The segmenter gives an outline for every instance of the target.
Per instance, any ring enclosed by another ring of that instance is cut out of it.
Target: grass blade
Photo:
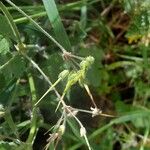
[[[63,25],[61,21],[61,19],[58,12],[56,5],[54,0],[42,0],[43,2],[48,16],[51,24],[54,30],[54,31],[56,38],[61,45],[66,49],[69,51],[71,50],[71,45],[65,30]]]

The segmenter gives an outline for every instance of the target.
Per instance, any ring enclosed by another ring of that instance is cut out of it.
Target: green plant
[[[29,150],[34,149],[65,149],[70,150],[81,149],[98,150],[117,149],[118,146],[121,150],[130,149],[137,149],[144,150],[149,149],[149,127],[150,113],[149,109],[150,105],[149,100],[150,96],[149,45],[150,38],[149,29],[150,25],[149,0],[139,1],[141,0],[109,0],[105,1],[101,0],[81,0],[73,2],[70,0],[64,4],[60,4],[53,0],[39,2],[37,1],[15,1],[6,0],[0,3],[0,108],[0,149],[25,149]],[[43,138],[44,142],[38,143],[38,138]]]

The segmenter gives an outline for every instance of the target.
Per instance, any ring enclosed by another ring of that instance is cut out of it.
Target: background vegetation
[[[0,150],[39,150],[46,149],[83,150],[87,149],[100,150],[146,150],[150,149],[150,70],[150,11],[150,4],[149,0],[66,0],[32,0],[28,1],[24,0],[2,0],[0,3]]]

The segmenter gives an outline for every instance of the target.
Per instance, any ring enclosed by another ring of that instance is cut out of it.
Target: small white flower
[[[86,135],[86,129],[82,126],[80,129],[80,136],[82,137]]]
[[[59,129],[58,129],[62,136],[64,134],[65,130],[65,125],[63,124],[59,126]]]
[[[93,107],[89,108],[92,110],[92,117],[94,117],[101,114],[103,112],[101,110],[97,108],[91,108]]]

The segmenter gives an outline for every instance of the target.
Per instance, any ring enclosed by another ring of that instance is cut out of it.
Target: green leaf
[[[42,0],[44,4],[46,11],[52,26],[54,30],[54,32],[56,36],[56,38],[58,41],[65,49],[70,51],[71,49],[71,45],[65,30],[63,25],[61,21],[61,19],[58,12],[56,5],[54,0]]]
[[[0,37],[0,54],[5,55],[8,51],[9,53],[9,43],[7,39],[5,39],[1,34]]]
[[[17,147],[15,143],[11,142],[7,142],[1,141],[0,144],[0,150],[6,150],[10,149],[11,150],[15,150]]]
[[[150,115],[150,111],[149,110],[145,110],[140,108],[140,109],[135,110],[130,112],[128,112],[125,114],[117,118],[112,120],[111,122],[96,130],[90,135],[89,139],[93,139],[94,138],[109,128],[113,125],[118,124],[124,123],[126,122],[130,122],[134,123],[134,120],[138,118],[142,119],[143,118],[147,118],[148,116],[148,119]]]
[[[12,63],[10,63],[3,69],[3,73],[5,74],[9,74],[13,76],[14,77],[18,77],[22,74],[25,69],[25,62],[23,58],[19,55],[14,56],[16,57],[10,62]]]
[[[44,62],[41,66],[46,74],[48,74],[53,82],[55,82],[57,80],[59,73],[63,71],[64,69],[63,64],[64,66],[64,63],[62,57],[57,53],[55,53],[51,55],[48,60]]]
[[[76,138],[77,136],[77,140],[79,140],[83,142],[85,141],[81,138],[79,131],[79,128],[76,123],[75,121],[70,119],[70,121],[68,118],[67,122],[71,130],[75,136]]]
[[[6,18],[2,15],[0,13],[0,34],[4,36],[5,38],[9,38],[15,41],[16,41],[16,38],[11,28],[8,23]]]
[[[4,88],[0,90],[0,102],[3,106],[4,104],[4,108],[9,102],[9,100],[10,100],[15,88],[15,84],[16,80],[12,79],[14,80],[10,81],[8,79],[9,78],[6,78],[5,77],[5,81],[7,79],[9,83],[6,84],[5,82],[5,87]],[[1,82],[0,84],[2,84]]]
[[[117,123],[122,122],[131,121],[134,126],[138,128],[142,128],[142,127],[144,128],[149,126],[149,123],[150,119],[149,114],[150,112],[148,110],[144,110],[143,108],[134,107],[130,105],[124,104],[123,102],[119,101],[117,101],[116,104],[116,109],[119,114],[123,114],[124,115],[119,118],[115,120],[117,120]]]

